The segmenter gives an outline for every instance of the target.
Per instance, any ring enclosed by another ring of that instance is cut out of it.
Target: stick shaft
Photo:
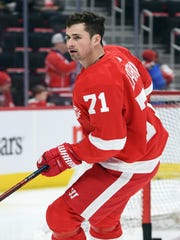
[[[35,171],[25,178],[12,187],[1,195],[0,196],[0,201],[4,200],[7,197],[16,191],[28,182],[30,181],[40,174],[44,171],[48,169],[50,167],[47,165],[45,165],[43,166],[37,170]]]

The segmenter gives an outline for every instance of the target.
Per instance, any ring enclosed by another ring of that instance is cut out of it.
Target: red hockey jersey
[[[73,97],[74,108],[76,113],[77,118],[82,127],[85,136],[82,141],[76,144],[72,144],[72,148],[79,158],[89,163],[99,162],[102,166],[116,170],[125,171],[129,169],[134,172],[150,172],[157,164],[158,158],[162,153],[168,137],[168,134],[154,110],[147,100],[144,87],[143,79],[143,75],[139,70],[141,66],[136,67],[134,57],[125,55],[107,51],[102,59],[87,68],[82,70],[75,82]],[[129,163],[134,163],[133,165]]]

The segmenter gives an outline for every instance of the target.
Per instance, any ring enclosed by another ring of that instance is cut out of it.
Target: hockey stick
[[[37,170],[32,173],[28,176],[12,187],[1,195],[0,196],[0,201],[4,200],[7,197],[13,193],[24,185],[28,182],[30,181],[40,174],[44,171],[45,171],[50,167],[47,165],[45,165],[41,167]]]

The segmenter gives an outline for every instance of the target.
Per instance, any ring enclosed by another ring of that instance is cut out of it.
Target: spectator
[[[159,57],[157,52],[150,49],[147,49],[142,53],[143,63],[145,67],[148,71],[151,76],[153,83],[153,89],[155,90],[159,90],[166,89],[173,80],[174,79],[174,75],[173,70],[166,64],[162,64],[162,66],[159,62]]]
[[[56,99],[59,98],[60,94],[67,93],[71,93],[71,81],[70,74],[74,72],[76,69],[76,64],[74,61],[70,62],[66,59],[64,55],[67,51],[67,48],[62,34],[61,33],[58,33],[54,34],[51,40],[52,45],[53,43],[53,47],[51,50],[48,54],[45,60],[46,73],[45,80],[46,83],[51,97],[50,96],[50,101],[56,103],[54,104],[58,104]]]
[[[14,104],[11,92],[11,79],[9,75],[4,71],[0,71],[0,106],[3,107],[14,107]]]
[[[41,85],[36,85],[32,90],[32,94],[33,98],[29,99],[28,104],[28,106],[33,107],[42,107],[53,106],[53,104],[48,102],[47,103],[48,96],[48,92],[45,86]]]

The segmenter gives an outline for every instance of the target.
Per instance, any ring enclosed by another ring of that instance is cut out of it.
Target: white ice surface
[[[51,233],[47,227],[45,219],[45,214],[47,206],[64,192],[65,188],[52,188],[50,189],[33,190],[21,191],[17,191],[5,199],[0,203],[0,240],[50,240]],[[153,238],[160,238],[163,240],[180,240],[180,228],[173,228],[172,226],[161,230],[155,229],[153,232]],[[128,228],[124,230],[124,240],[142,240],[142,232],[141,228]]]

